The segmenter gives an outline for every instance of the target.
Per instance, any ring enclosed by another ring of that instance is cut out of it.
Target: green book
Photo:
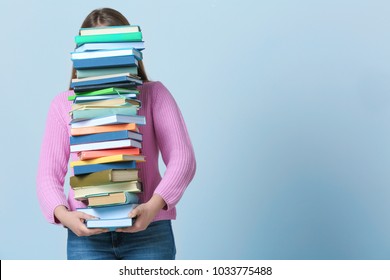
[[[120,88],[110,87],[112,88],[107,88],[99,90],[89,92],[81,93],[76,94],[68,97],[69,102],[70,101],[72,101],[78,96],[89,96],[106,95],[110,95],[119,94],[117,95],[124,94],[139,94],[139,91],[137,90],[124,89]]]
[[[79,46],[86,43],[95,43],[116,42],[125,42],[138,41],[142,41],[142,32],[133,32],[131,33],[107,34],[91,35],[87,35],[83,36],[79,35],[75,36],[75,41],[78,46]]]
[[[107,75],[113,74],[128,73],[135,75],[138,75],[138,68],[139,67],[136,66],[132,67],[122,67],[102,68],[82,69],[76,70],[77,76],[77,78],[82,78],[98,76]]]
[[[84,109],[71,111],[72,120],[85,119],[89,119],[102,117],[119,114],[122,115],[132,116],[137,114],[137,107],[130,104],[129,105],[117,107],[107,108],[106,108]]]

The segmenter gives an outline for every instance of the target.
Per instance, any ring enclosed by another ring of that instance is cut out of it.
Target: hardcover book
[[[145,46],[144,41],[136,41],[131,42],[116,42],[96,43],[86,43],[82,45],[77,47],[74,52],[85,52],[90,51],[105,50],[109,50],[127,48],[133,48],[139,50],[144,50]]]
[[[127,98],[133,98],[133,99],[137,97],[137,94],[133,93],[126,93],[122,94],[117,94],[97,95],[79,95],[69,96],[67,100],[72,101],[77,104],[89,102],[94,101],[98,101],[111,99],[120,97]]]
[[[80,93],[82,94],[83,93],[100,90],[113,87],[118,88],[131,90],[135,90],[134,87],[140,84],[130,81],[126,81],[124,82],[118,82],[103,84],[90,85],[82,86],[75,86],[73,89],[73,90],[76,94]]]
[[[125,124],[104,125],[99,126],[95,126],[76,128],[71,128],[70,132],[72,136],[79,136],[91,134],[95,134],[109,132],[119,131],[124,130],[128,130],[138,132],[138,128],[136,124],[132,123],[127,123]]]
[[[110,156],[102,157],[98,158],[89,160],[83,160],[69,162],[71,167],[79,166],[97,164],[104,163],[119,162],[132,161],[141,162],[145,161],[145,157],[142,155],[114,155]]]
[[[139,90],[133,89],[118,88],[113,86],[114,87],[108,87],[106,86],[98,89],[79,92],[75,92],[75,95],[69,96],[68,95],[68,100],[71,101],[78,101],[83,100],[83,102],[94,101],[100,99],[119,98],[117,97],[130,98],[134,98],[139,94]],[[126,81],[126,85],[128,84]],[[102,86],[101,84],[100,87]],[[94,97],[96,98],[91,98]]]
[[[85,78],[89,77],[106,75],[122,73],[129,73],[134,75],[138,75],[138,67],[134,66],[130,66],[126,67],[113,67],[86,69],[80,69],[76,70],[77,79],[78,78]]]
[[[76,211],[83,212],[87,214],[91,215],[97,218],[104,219],[118,219],[128,217],[129,213],[139,204],[127,204],[123,205],[112,206],[102,207],[98,207],[94,208],[90,207],[81,208],[77,208]]]
[[[115,42],[121,42],[142,41],[142,32],[132,32],[130,33],[106,34],[91,35],[87,35],[83,36],[79,35],[75,37],[75,43],[79,46],[86,43],[94,43]]]
[[[137,132],[126,130],[120,130],[122,131],[117,131],[100,133],[87,135],[77,136],[71,136],[70,139],[70,145],[74,145],[97,142],[110,141],[125,139],[131,139],[136,140],[140,142],[142,141],[142,134]]]
[[[110,232],[111,231],[115,231],[118,228],[127,227],[132,226],[133,222],[134,221],[130,218],[122,218],[118,219],[87,219],[85,222],[87,228],[108,228]]]
[[[73,188],[74,196],[75,200],[85,200],[89,197],[95,195],[101,195],[118,192],[131,192],[138,193],[142,192],[142,183],[138,181],[129,181],[127,182],[121,182],[102,185],[90,186],[83,187],[77,188]]]
[[[129,56],[129,55],[133,56],[138,60],[142,60],[142,53],[138,50],[131,48],[126,48],[128,49],[107,50],[102,50],[91,52],[72,52],[71,55],[71,60],[84,59],[101,58],[106,57],[125,56]]]
[[[79,69],[103,68],[108,67],[117,67],[134,66],[138,66],[138,61],[136,57],[132,55],[128,55],[124,56],[102,57],[97,58],[79,59],[73,60],[73,66],[76,70]]]
[[[130,98],[124,98],[120,96],[109,99],[98,101],[85,102],[81,104],[78,104],[74,103],[70,106],[72,106],[72,111],[75,110],[95,109],[102,108],[117,108],[123,106],[129,106],[131,105],[136,107],[139,108],[141,107],[141,101],[136,99]]]
[[[99,76],[85,78],[79,79],[78,78],[72,79],[71,86],[72,87],[91,86],[95,85],[108,84],[122,82],[130,82],[136,85],[140,85],[142,84],[142,80],[137,76],[135,76],[129,73],[117,73],[119,74],[114,74]]]
[[[92,173],[84,175],[72,176],[70,178],[70,184],[72,188],[78,188],[87,186],[100,185],[109,184],[117,182],[131,181],[135,181],[139,180],[138,173],[138,169],[108,169],[101,171]]]
[[[132,116],[133,115],[137,115],[138,108],[137,107],[130,104],[127,104],[127,105],[108,108],[104,108],[78,109],[70,111],[70,113],[72,120],[83,120],[96,118],[108,116],[117,114],[124,115]]]
[[[135,193],[127,192],[119,192],[117,193],[111,193],[103,195],[99,195],[91,196],[87,198],[89,207],[98,207],[115,205],[126,204],[134,204],[138,203],[138,197]]]
[[[97,118],[81,121],[73,122],[72,120],[71,125],[72,128],[77,128],[93,126],[106,125],[111,124],[130,123],[134,123],[138,125],[145,125],[146,121],[145,116],[137,115],[132,116],[122,115],[113,115],[111,116]]]
[[[141,30],[140,26],[134,25],[123,25],[119,26],[106,26],[98,27],[80,28],[79,34],[82,36],[88,35],[107,34],[127,33],[132,32],[140,32]]]
[[[136,167],[136,162],[134,161],[124,161],[122,162],[116,162],[108,163],[94,164],[86,165],[74,166],[73,168],[75,177],[77,175],[79,175],[86,174],[100,171],[110,169],[135,169]]]
[[[85,160],[97,158],[107,156],[123,154],[126,155],[140,155],[140,150],[139,148],[129,147],[131,148],[126,148],[110,149],[100,150],[82,151],[78,153],[80,160]]]

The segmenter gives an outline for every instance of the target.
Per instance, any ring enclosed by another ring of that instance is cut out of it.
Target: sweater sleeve
[[[51,223],[58,223],[54,216],[54,210],[57,206],[62,205],[69,208],[66,196],[64,190],[64,183],[67,170],[70,153],[69,146],[69,135],[67,131],[67,126],[66,121],[62,115],[59,106],[60,100],[57,96],[52,102],[47,117],[45,130],[41,147],[38,166],[37,183],[37,194],[41,209],[46,219]]]
[[[181,113],[173,97],[163,84],[158,83],[153,105],[153,119],[155,132],[158,145],[161,152],[162,158],[166,166],[166,170],[154,193],[161,196],[165,201],[167,205],[167,210],[173,208],[178,202],[194,176],[196,168],[196,163],[193,148]]]

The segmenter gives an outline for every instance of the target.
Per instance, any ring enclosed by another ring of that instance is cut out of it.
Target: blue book
[[[110,231],[114,231],[117,227],[127,227],[132,225],[133,219],[129,218],[128,215],[136,206],[138,206],[137,202],[134,203],[118,205],[113,205],[98,207],[93,207],[77,208],[76,210],[96,217],[98,219],[86,219],[86,226],[89,228],[109,228]],[[137,194],[132,194],[135,196]]]
[[[71,136],[70,139],[70,145],[82,144],[86,143],[99,142],[116,140],[127,139],[133,139],[138,141],[142,141],[142,134],[137,132],[126,130],[122,130],[120,131],[108,132],[78,136]]]
[[[128,55],[126,56],[119,56],[107,57],[95,58],[81,59],[73,60],[73,66],[76,70],[81,69],[98,68],[113,67],[134,66],[138,66],[138,61],[134,55]]]
[[[136,161],[125,161],[123,162],[106,163],[100,164],[94,164],[86,165],[74,166],[74,175],[78,175],[91,173],[109,169],[125,169],[127,168],[132,169],[136,168]]]
[[[93,207],[77,208],[76,210],[96,217],[102,219],[116,219],[128,217],[129,212],[131,212],[137,204],[124,204],[122,205],[117,205],[102,207]]]

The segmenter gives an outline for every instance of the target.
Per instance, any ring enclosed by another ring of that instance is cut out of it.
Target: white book
[[[112,99],[120,97],[125,98],[136,98],[137,96],[137,94],[133,93],[120,93],[122,94],[108,95],[104,95],[88,96],[84,96],[80,95],[75,97],[74,103],[82,103],[92,101],[97,101],[101,100]]]
[[[115,229],[124,227],[128,227],[132,226],[133,222],[132,218],[121,218],[119,219],[88,219],[85,221],[87,228],[107,228],[111,231],[115,231]]]
[[[138,60],[142,60],[142,53],[139,51],[135,49],[131,48],[130,48],[125,49],[107,50],[103,50],[91,52],[72,52],[71,55],[71,60],[84,59],[100,58],[105,57],[124,56],[131,55],[135,56]]]
[[[140,32],[141,30],[140,26],[134,25],[125,25],[121,26],[109,26],[82,28],[80,30],[80,35],[83,36],[93,35],[104,34],[114,34],[125,33]]]
[[[70,151],[73,152],[77,152],[95,150],[109,149],[120,148],[129,147],[142,148],[142,143],[131,139],[124,139],[120,140],[108,141],[100,142],[88,143],[84,144],[70,145]]]
[[[145,116],[135,115],[127,116],[129,115],[112,115],[107,117],[95,118],[86,120],[78,121],[71,121],[71,128],[78,128],[82,127],[95,126],[111,124],[130,123],[134,123],[138,125],[145,125],[146,123]]]
[[[101,50],[117,49],[130,48],[134,48],[139,50],[143,50],[145,48],[144,45],[144,41],[140,41],[142,42],[119,42],[99,43],[86,43],[76,48],[75,51],[76,52],[94,51]]]

